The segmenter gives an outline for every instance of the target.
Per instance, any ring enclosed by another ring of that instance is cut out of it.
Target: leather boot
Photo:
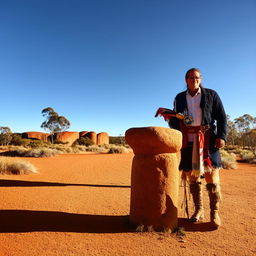
[[[221,227],[221,220],[219,214],[219,208],[221,196],[220,190],[220,186],[218,184],[212,183],[210,183],[206,185],[208,191],[210,204],[210,217],[213,227],[218,228],[220,225]]]
[[[195,211],[191,218],[188,220],[192,222],[197,222],[203,220],[204,216],[203,201],[202,185],[201,182],[197,182],[195,183],[191,183],[190,186],[190,192],[192,195],[195,208]]]

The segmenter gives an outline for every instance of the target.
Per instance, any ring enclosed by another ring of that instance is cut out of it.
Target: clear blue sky
[[[0,126],[9,126],[13,132],[44,131],[39,127],[44,120],[41,114],[42,109],[50,107],[70,120],[71,124],[69,131],[84,131],[107,132],[113,136],[124,134],[128,128],[147,126],[168,126],[161,118],[153,118],[158,107],[172,108],[174,96],[185,88],[184,74],[190,67],[198,67],[202,70],[204,87],[216,90],[222,99],[226,112],[233,119],[244,114],[256,115],[256,0],[198,0],[191,1],[179,0],[34,0],[0,1],[0,85],[1,91]]]

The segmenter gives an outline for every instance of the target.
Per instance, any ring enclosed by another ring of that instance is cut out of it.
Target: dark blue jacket
[[[221,161],[219,151],[218,149],[214,147],[215,141],[216,138],[220,138],[226,140],[227,130],[227,120],[225,111],[223,105],[219,96],[214,90],[205,88],[201,88],[201,93],[202,93],[200,106],[202,110],[202,125],[210,125],[210,156],[212,163],[213,167],[221,167]],[[175,98],[176,111],[183,114],[188,113],[186,97],[186,91],[182,91],[184,92],[179,93]],[[179,120],[175,118],[169,119],[169,127],[179,130]]]

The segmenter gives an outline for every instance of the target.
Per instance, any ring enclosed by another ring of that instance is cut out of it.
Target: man
[[[191,123],[186,123],[176,118],[169,118],[169,127],[180,130],[183,134],[183,147],[181,151],[181,161],[179,169],[185,173],[190,182],[190,191],[192,195],[195,207],[195,211],[189,221],[196,222],[204,218],[201,177],[204,176],[207,184],[206,186],[208,191],[210,202],[210,216],[213,227],[218,228],[221,224],[219,213],[219,206],[221,194],[220,189],[219,169],[221,168],[221,161],[219,149],[225,146],[225,142],[227,131],[227,124],[226,115],[221,100],[218,95],[214,90],[203,88],[201,83],[202,79],[201,71],[195,67],[186,72],[185,78],[187,86],[187,90],[180,93],[175,97],[174,106],[174,110],[178,113],[191,116]]]

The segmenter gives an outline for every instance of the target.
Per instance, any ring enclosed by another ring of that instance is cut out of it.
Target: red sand
[[[131,232],[127,225],[127,217],[129,213],[130,177],[132,154],[117,154],[113,155],[95,154],[82,155],[62,155],[51,158],[24,158],[36,166],[40,173],[33,175],[23,175],[19,176],[1,175],[0,182],[0,256],[32,256],[39,256],[106,255],[144,255],[151,256],[172,255],[249,255],[256,255],[256,243],[255,238],[256,230],[255,203],[256,187],[255,179],[256,165],[239,164],[237,170],[221,170],[221,176],[223,199],[220,213],[222,218],[223,226],[218,230],[211,230],[208,215],[204,223],[194,224],[187,223],[184,219],[183,209],[179,213],[179,225],[185,228],[186,238],[180,239],[175,234],[159,233],[141,233]],[[207,195],[205,190],[205,205],[206,213],[209,212]],[[180,198],[183,193],[181,188]]]

